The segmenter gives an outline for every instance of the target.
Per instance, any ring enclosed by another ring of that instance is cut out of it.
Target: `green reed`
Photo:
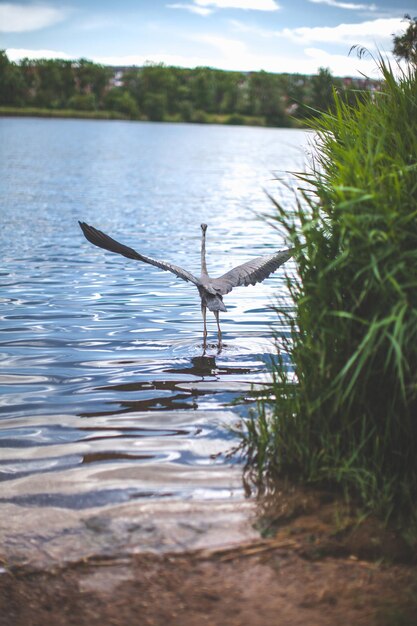
[[[336,485],[368,507],[386,517],[415,514],[417,490],[417,77],[412,70],[396,79],[390,66],[379,60],[385,81],[380,92],[359,94],[355,104],[348,104],[335,92],[332,110],[316,121],[317,149],[308,172],[297,175],[300,182],[299,194],[293,212],[275,201],[277,223],[294,246],[297,274],[286,277],[294,309],[277,308],[279,319],[290,327],[289,337],[278,340],[278,364],[274,369],[273,397],[261,406],[260,415],[246,422],[244,442],[250,464],[261,474],[267,473],[301,479],[308,482]],[[283,359],[288,352],[294,368],[295,379],[288,373]]]

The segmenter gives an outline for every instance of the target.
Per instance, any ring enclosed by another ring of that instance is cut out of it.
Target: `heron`
[[[154,259],[144,255],[112,238],[103,232],[84,222],[78,222],[86,239],[93,244],[108,251],[119,254],[125,257],[150,264],[163,270],[171,272],[177,277],[196,286],[200,296],[203,321],[203,351],[207,349],[207,324],[206,317],[207,309],[213,313],[216,319],[218,335],[218,351],[221,352],[223,345],[219,317],[220,312],[227,312],[223,300],[223,296],[229,293],[234,287],[253,285],[263,281],[291,257],[294,249],[286,249],[267,255],[254,258],[232,269],[218,278],[213,278],[209,276],[206,263],[206,238],[207,224],[201,224],[202,235],[201,240],[201,271],[199,279],[188,271],[178,266],[168,262]]]

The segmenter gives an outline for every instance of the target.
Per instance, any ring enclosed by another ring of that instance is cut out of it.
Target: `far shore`
[[[185,120],[178,116],[172,115],[166,116],[161,120],[150,120],[145,117],[132,118],[120,112],[104,110],[96,111],[87,111],[71,109],[55,109],[32,107],[24,107],[0,106],[0,117],[30,117],[53,118],[79,119],[117,120],[130,121],[154,121],[174,123],[209,124],[215,124],[237,126],[248,126],[276,128],[288,128],[288,126],[272,126],[266,123],[265,119],[261,116],[256,117],[252,116],[246,116],[234,114],[230,115],[204,113],[203,115],[191,120]],[[294,120],[290,128],[306,128],[307,124],[303,125],[300,121]]]

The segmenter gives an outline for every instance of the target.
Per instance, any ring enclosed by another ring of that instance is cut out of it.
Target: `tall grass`
[[[279,363],[274,372],[274,398],[264,404],[259,418],[248,421],[244,441],[251,463],[260,471],[297,478],[314,483],[337,484],[368,507],[388,517],[411,514],[417,510],[417,83],[415,70],[395,78],[390,65],[379,60],[385,81],[381,92],[362,94],[355,105],[351,106],[335,93],[333,110],[317,121],[318,150],[309,172],[299,175],[301,188],[294,212],[276,202],[277,220],[294,246],[297,275],[287,278],[294,309],[290,315],[284,309],[278,310],[279,316],[291,325],[290,338],[279,343]],[[295,381],[284,367],[283,352],[289,352],[295,372]]]

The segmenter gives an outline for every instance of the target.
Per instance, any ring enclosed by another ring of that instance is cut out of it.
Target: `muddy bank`
[[[308,491],[290,490],[259,501],[221,502],[132,504],[69,514],[51,508],[32,517],[19,515],[10,508],[8,514],[14,517],[14,526],[2,516],[2,563],[0,578],[0,626],[121,626],[125,624],[143,626],[198,626],[202,624],[237,626],[318,625],[415,626],[417,611],[417,576],[414,556],[400,535],[371,519],[358,525],[357,518],[326,494],[312,494]]]
[[[243,550],[216,554],[146,555],[81,562],[61,569],[35,572],[23,571],[3,574],[0,578],[0,626],[53,626],[84,625],[197,626],[208,624],[215,626],[276,626],[280,624],[295,626],[331,626],[355,624],[367,626],[415,625],[416,605],[411,596],[417,592],[415,569],[402,565],[384,566],[354,559],[329,557],[318,560],[307,559],[291,547],[272,547],[254,554]]]

